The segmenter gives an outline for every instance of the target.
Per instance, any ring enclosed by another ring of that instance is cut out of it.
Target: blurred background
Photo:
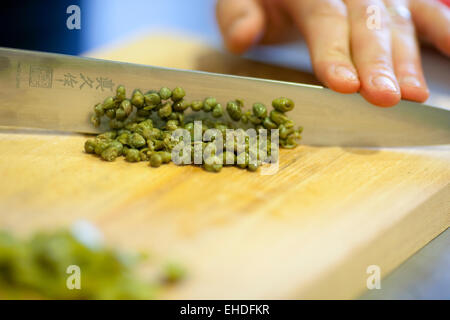
[[[223,52],[221,37],[215,19],[215,0],[132,0],[127,1],[111,0],[85,0],[33,1],[29,0],[15,1],[3,1],[0,13],[0,46],[78,55],[102,49],[100,48],[126,43],[131,39],[136,39],[141,35],[174,33],[186,38],[192,37],[200,40],[208,46],[217,50]],[[362,298],[450,298],[450,276],[448,272],[450,263],[450,234],[447,230],[385,279],[383,290],[369,292]],[[253,49],[244,56],[248,59],[294,69],[309,75],[310,82],[314,82],[307,49],[302,41],[280,46],[261,46]],[[450,76],[448,71],[449,61],[431,48],[425,48],[423,54],[424,69],[432,95],[427,103],[450,108]],[[81,28],[71,30],[66,27],[66,20],[71,15],[65,12],[70,5],[78,5],[81,10]],[[289,80],[296,81],[296,73]]]
[[[194,0],[186,1],[168,0],[138,0],[130,1],[108,0],[82,0],[34,1],[30,0],[18,1],[8,0],[2,3],[0,26],[8,32],[2,32],[0,41],[2,46],[54,52],[68,54],[79,54],[107,44],[123,40],[140,32],[145,32],[151,29],[181,29],[190,33],[201,34],[203,38],[211,41],[220,40],[220,34],[215,22],[214,10],[215,0]],[[81,10],[81,29],[69,30],[66,26],[66,20],[71,15],[66,13],[66,9],[71,5],[78,5]]]

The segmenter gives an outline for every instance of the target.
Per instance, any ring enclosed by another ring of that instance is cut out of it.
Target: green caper
[[[197,101],[192,101],[191,106],[191,108],[192,110],[198,112],[196,111],[201,111],[203,108],[203,101],[195,100]]]
[[[150,129],[153,129],[153,123],[152,119],[146,119],[146,120],[139,123],[140,126],[142,126],[146,127]]]
[[[118,120],[122,120],[126,119],[128,115],[126,113],[122,108],[120,108],[116,110],[116,119]]]
[[[124,86],[123,85],[119,85],[116,89],[116,100],[120,102],[126,99],[126,91]]]
[[[138,109],[136,113],[137,116],[143,117],[143,119],[145,119],[151,115],[151,111],[143,109]]]
[[[95,154],[100,155],[101,155],[102,152],[109,147],[111,142],[110,140],[102,139],[97,139],[94,150]]]
[[[190,105],[187,101],[183,100],[180,100],[176,102],[172,105],[173,110],[177,112],[184,112],[188,107],[189,109]]]
[[[285,113],[283,112],[286,112],[291,111],[294,107],[295,106],[294,102],[290,99],[282,97],[281,97],[272,101],[272,105],[277,111]]]
[[[146,145],[146,141],[144,138],[144,137],[137,133],[133,133],[133,134],[129,136],[127,144],[134,148],[140,148]]]
[[[108,131],[98,135],[97,136],[96,138],[98,139],[111,140],[116,138],[117,136],[117,132],[113,130],[112,131]]]
[[[231,101],[227,103],[226,111],[227,110],[229,116],[235,121],[239,121],[242,115],[242,111],[240,105],[235,101]]]
[[[125,129],[131,131],[129,132],[134,132],[136,128],[138,125],[137,123],[133,122],[134,123],[130,123],[126,124]]]
[[[105,115],[110,119],[114,119],[116,115],[116,110],[114,109],[108,109],[107,111],[106,109]]]
[[[157,167],[161,166],[162,162],[162,158],[160,154],[156,153],[152,153],[151,157],[150,158],[150,165],[153,167]]]
[[[172,101],[176,102],[181,100],[185,96],[185,92],[184,89],[180,88],[181,87],[177,87],[172,91],[172,95],[171,97]]]
[[[170,98],[171,98],[172,94],[172,92],[169,88],[165,87],[164,87],[160,89],[159,94],[161,98],[161,99],[166,100]]]
[[[135,149],[128,149],[128,151],[126,153],[126,160],[129,162],[139,162],[140,160],[140,155],[139,150]]]
[[[157,105],[161,102],[161,98],[159,94],[154,92],[152,92],[144,95],[144,99],[145,103],[147,106],[151,106],[153,107]]]
[[[169,163],[171,160],[171,153],[166,151],[160,151],[158,152],[157,152],[160,156],[162,160],[162,163]]]
[[[167,121],[165,128],[170,131],[173,131],[177,129],[178,128],[178,124],[179,124],[178,120],[171,120]]]
[[[123,144],[127,144],[128,143],[128,139],[130,134],[125,132],[125,133],[120,134],[117,138],[117,142],[118,141]]]
[[[109,125],[111,129],[120,129],[124,127],[124,125],[123,121],[121,121],[117,119],[112,119],[109,121]]]
[[[103,109],[106,110],[111,109],[115,107],[114,99],[113,97],[109,97],[105,99],[103,103]]]
[[[252,108],[253,114],[256,117],[262,119],[266,117],[267,115],[267,109],[265,105],[261,103],[255,103]]]
[[[252,114],[253,115],[250,115],[249,119],[252,124],[257,125],[262,123],[262,120],[256,116]]]
[[[147,161],[149,160],[149,156],[150,150],[147,146],[146,148],[142,148],[140,151],[139,149],[140,161]]]
[[[203,103],[203,111],[208,112],[212,111],[212,109],[217,105],[217,101],[216,98],[212,97],[209,97],[205,99]]]
[[[294,129],[292,128],[287,128],[282,124],[278,126],[279,132],[279,137],[282,139],[286,139],[288,136],[289,135],[294,132]]]
[[[248,123],[251,116],[251,113],[248,111],[247,111],[243,113],[240,120],[241,120],[242,123],[246,124]]]
[[[100,126],[101,122],[100,118],[96,115],[95,114],[91,116],[90,121],[96,128]]]
[[[144,103],[144,96],[140,90],[139,89],[135,89],[132,95],[131,102],[136,108],[140,108],[143,107]]]
[[[126,99],[122,101],[120,105],[120,109],[122,109],[126,114],[128,117],[131,114],[132,110],[132,106],[130,101]]]
[[[270,119],[275,123],[278,125],[283,124],[287,121],[288,121],[288,118],[281,112],[277,112],[279,111],[272,110],[270,113]]]
[[[222,116],[223,114],[223,109],[220,103],[218,103],[213,107],[212,112],[212,116],[216,118],[218,118]]]
[[[85,147],[85,152],[91,154],[95,153],[96,141],[95,139],[89,139],[85,142],[84,149]]]
[[[166,118],[170,116],[172,112],[172,107],[170,103],[166,103],[165,105],[161,107],[158,111],[158,115],[162,118]]]
[[[120,142],[116,140],[115,140],[110,143],[110,147],[112,147],[116,149],[118,153],[118,156],[122,155],[123,151],[123,144]]]
[[[102,117],[104,115],[105,111],[103,108],[103,105],[100,103],[99,103],[94,106],[94,112],[97,117]]]
[[[203,165],[203,167],[206,171],[211,172],[220,172],[223,167],[223,163],[222,162],[216,155],[205,160],[205,162]]]
[[[117,149],[113,147],[109,146],[111,147],[109,147],[102,151],[101,156],[102,159],[106,161],[113,161],[117,158],[119,154]]]
[[[152,128],[151,131],[150,135],[150,139],[160,139],[162,135],[162,133],[160,129],[156,128]]]
[[[244,152],[242,152],[236,156],[236,162],[238,167],[242,169],[248,168],[247,167],[249,163],[249,158],[248,153]]]

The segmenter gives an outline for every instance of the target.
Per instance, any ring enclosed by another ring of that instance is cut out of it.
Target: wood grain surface
[[[188,277],[184,282],[164,292],[162,297],[191,299],[200,298],[355,298],[366,288],[367,270],[368,265],[379,265],[383,277],[450,225],[450,151],[449,147],[402,150],[371,150],[301,146],[295,150],[281,150],[279,172],[268,176],[227,167],[217,174],[208,173],[199,168],[187,166],[181,167],[171,164],[155,169],[144,163],[126,163],[122,158],[110,164],[83,152],[85,136],[81,135],[9,128],[3,128],[0,134],[0,226],[24,235],[38,229],[51,229],[69,225],[78,220],[89,220],[101,229],[108,243],[122,248],[150,252],[153,261],[181,260],[188,270]],[[313,76],[295,71],[248,61],[212,50],[198,42],[152,36],[115,48],[110,48],[88,54],[96,57],[188,69],[195,69],[285,80],[299,80],[315,83]],[[150,263],[140,270],[144,275],[151,272]]]

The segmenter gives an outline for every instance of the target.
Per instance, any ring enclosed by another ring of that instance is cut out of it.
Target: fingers
[[[361,83],[360,93],[370,102],[376,105],[385,107],[392,106],[398,103],[401,97],[400,93],[400,89],[395,76],[393,68],[391,44],[391,39],[388,15],[386,8],[381,0],[346,0],[350,19],[351,29],[351,39],[353,56],[353,60],[358,70]],[[373,24],[370,24],[370,17],[374,19]]]
[[[407,1],[391,0],[385,0],[386,7],[391,10],[391,26],[392,46],[393,62],[395,74],[399,83],[402,97],[404,99],[423,102],[428,98],[429,92],[425,81],[421,64],[419,48],[417,43],[414,26],[407,8]]]
[[[448,56],[450,56],[450,8],[444,4],[437,0],[411,0],[410,7],[413,20],[420,34],[424,35],[428,39],[442,52]]]
[[[238,53],[243,53],[256,42],[262,36],[264,25],[264,12],[258,0],[219,0],[216,9],[217,20],[226,45],[231,52]]]
[[[285,4],[294,21],[301,31],[307,41],[314,70],[318,78],[328,87],[336,91],[344,93],[349,93],[358,92],[360,85],[356,70],[351,59],[349,42],[349,26],[347,18],[347,13],[345,5],[341,0],[285,0]]]

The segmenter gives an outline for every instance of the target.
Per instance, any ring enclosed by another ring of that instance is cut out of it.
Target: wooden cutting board
[[[280,169],[276,175],[267,176],[227,167],[218,174],[208,173],[199,168],[168,165],[155,169],[143,162],[131,164],[120,159],[110,164],[83,153],[84,135],[3,128],[0,132],[0,226],[24,235],[41,228],[50,229],[69,225],[80,219],[91,221],[103,231],[107,242],[128,250],[138,250],[150,252],[153,261],[179,260],[188,268],[188,277],[183,283],[164,292],[162,297],[190,299],[203,298],[354,298],[366,289],[367,270],[368,265],[379,265],[383,277],[450,225],[450,151],[449,147],[393,150],[388,151],[301,146],[293,150],[282,150],[280,154]],[[197,42],[152,35],[131,43],[89,54],[95,57],[172,67],[317,83],[312,75],[249,61],[215,51]],[[143,266],[142,273],[150,273],[151,266]]]

